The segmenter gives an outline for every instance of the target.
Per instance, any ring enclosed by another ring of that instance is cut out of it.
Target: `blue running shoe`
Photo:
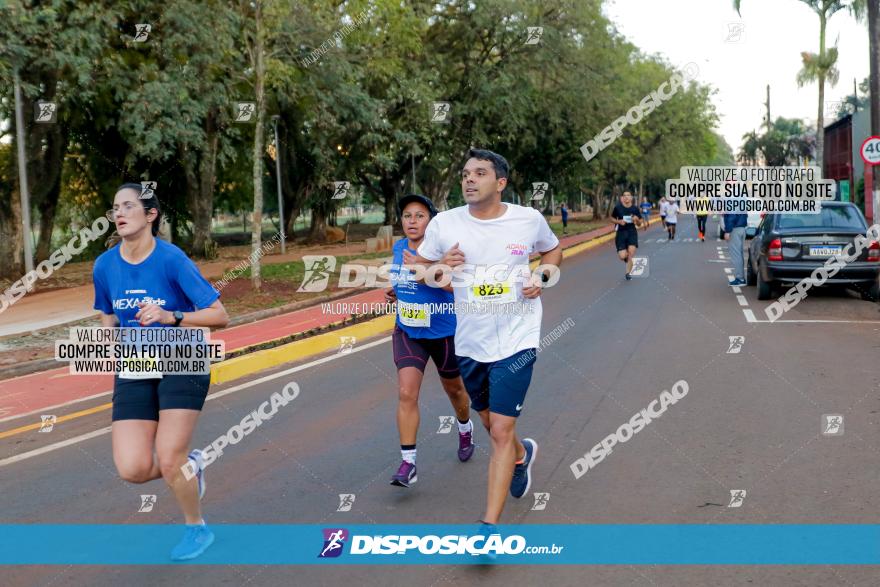
[[[197,557],[203,553],[214,541],[215,537],[213,532],[209,529],[207,525],[200,525],[187,525],[183,539],[175,546],[171,553],[171,558],[176,561],[189,560]]]
[[[189,460],[193,462],[198,484],[198,491],[199,499],[201,500],[205,494],[206,490],[206,483],[204,471],[205,467],[202,451],[198,449],[193,449],[188,456]]]
[[[496,525],[485,522],[481,520],[481,525],[478,534],[485,536],[487,540],[492,535],[501,535]],[[481,560],[486,563],[494,563],[497,559],[497,554],[493,549],[480,555]]]
[[[396,474],[392,478],[390,484],[393,485],[406,488],[417,482],[417,474],[416,465],[403,460]]]
[[[527,493],[531,485],[531,469],[535,459],[538,447],[536,442],[530,438],[526,438],[521,441],[525,449],[525,457],[523,463],[515,465],[510,487],[510,494],[515,498],[520,498]]]

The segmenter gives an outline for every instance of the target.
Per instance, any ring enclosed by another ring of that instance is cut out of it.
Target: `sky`
[[[734,10],[732,0],[608,0],[603,10],[621,34],[647,54],[660,54],[671,64],[680,68],[692,61],[700,68],[696,80],[718,90],[712,99],[720,119],[718,130],[736,153],[746,132],[759,129],[765,114],[766,85],[770,84],[770,103],[771,117],[801,118],[814,127],[818,108],[818,84],[812,83],[798,89],[796,75],[802,66],[801,51],[819,52],[819,17],[801,0],[742,0],[741,16]],[[839,51],[837,67],[840,73],[838,84],[831,88],[826,81],[825,102],[838,101],[853,92],[853,77],[860,82],[869,75],[869,47],[866,23],[857,23],[847,10],[841,10],[829,20],[826,32],[826,47],[837,46]],[[836,107],[829,107],[825,111],[826,126],[832,121]]]

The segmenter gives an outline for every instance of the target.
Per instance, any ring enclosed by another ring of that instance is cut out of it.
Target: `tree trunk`
[[[327,240],[327,213],[324,205],[318,205],[311,208],[311,221],[308,241],[319,243],[325,243]]]
[[[60,177],[50,189],[39,206],[40,213],[39,228],[39,235],[35,255],[35,262],[38,263],[48,258],[51,253],[51,239],[54,227],[54,221],[56,213],[58,200],[60,195]]]
[[[49,257],[56,210],[61,188],[62,171],[68,138],[67,125],[60,120],[53,124],[37,124],[25,125],[26,140],[25,147],[32,209],[40,210],[40,230],[35,255],[35,262],[39,262]],[[25,80],[43,89],[41,99],[48,101],[56,101],[59,72],[35,69],[24,75]],[[36,102],[23,94],[22,105],[25,113],[32,113]]]
[[[822,172],[822,178],[826,177],[826,171],[824,167],[824,115],[823,111],[824,99],[824,85],[825,79],[823,74],[820,74],[818,79],[819,85],[819,104],[817,120],[816,151],[817,164]]]
[[[0,240],[0,278],[15,280],[19,279],[24,273],[24,256],[20,197],[18,189],[10,189],[0,193],[0,232],[3,236]],[[10,167],[14,166],[14,147],[10,152]],[[14,167],[8,172],[7,177],[17,177]]]
[[[384,176],[380,178],[379,185],[382,193],[384,208],[383,224],[387,225],[391,225],[395,223],[396,215],[396,205],[400,195],[400,178],[393,176]]]
[[[602,203],[602,193],[604,189],[604,182],[600,182],[593,192],[591,197],[593,212],[593,220],[602,219],[602,212],[603,208]]]
[[[216,113],[212,110],[207,116],[205,123],[206,137],[205,148],[199,155],[199,166],[198,189],[194,192],[197,196],[189,201],[189,206],[193,221],[193,251],[198,257],[213,258],[216,254],[211,236],[211,224],[213,212],[213,199],[216,176],[216,165],[219,140],[215,117]]]
[[[252,248],[252,260],[251,269],[253,289],[258,292],[261,290],[261,264],[257,253],[261,246],[261,234],[263,199],[263,170],[262,166],[264,149],[263,122],[265,105],[263,96],[265,75],[262,16],[262,0],[255,0],[255,24],[256,28],[254,54],[256,63],[255,72],[256,123],[253,154],[253,183],[254,195],[253,220],[251,240]]]
[[[816,136],[816,155],[818,166],[822,173],[822,177],[826,177],[824,165],[824,92],[825,76],[824,72],[820,70],[818,77],[818,90],[819,88],[818,101],[817,131]],[[823,12],[820,16],[820,39],[819,58],[824,60],[825,54],[825,42],[826,20]]]
[[[40,232],[35,255],[36,262],[47,259],[51,253],[51,241],[58,202],[61,190],[62,170],[67,149],[67,137],[66,126],[59,124],[43,125],[51,127],[46,134],[45,149],[43,149],[42,140],[36,145],[38,152],[29,164],[29,185],[36,188],[32,193],[37,195],[31,202],[40,212]]]

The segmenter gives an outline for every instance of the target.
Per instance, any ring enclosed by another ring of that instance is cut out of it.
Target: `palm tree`
[[[743,143],[738,153],[737,158],[741,164],[749,166],[755,166],[757,163],[757,158],[759,142],[759,138],[756,132],[754,130],[742,135]]]
[[[836,47],[826,48],[825,38],[827,22],[835,13],[846,8],[858,20],[862,20],[866,7],[866,1],[877,2],[877,0],[799,0],[807,5],[818,15],[820,22],[819,53],[802,52],[803,67],[797,76],[797,82],[799,86],[816,81],[819,87],[817,125],[816,138],[816,156],[820,167],[823,159],[824,150],[824,100],[825,82],[828,81],[832,86],[836,84],[839,75],[836,66],[838,52]],[[734,8],[740,13],[741,0],[733,0]],[[872,54],[876,50],[872,40]],[[877,100],[876,96],[872,95],[872,100]]]
[[[806,129],[801,120],[778,117],[763,134],[759,135],[754,130],[743,135],[743,143],[738,153],[738,162],[743,165],[757,165],[759,160],[769,166],[797,165],[802,161],[813,156],[814,143],[812,133]]]

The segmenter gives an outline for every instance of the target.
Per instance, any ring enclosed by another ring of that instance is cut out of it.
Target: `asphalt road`
[[[725,242],[697,242],[695,222],[685,217],[676,243],[656,242],[665,233],[656,227],[641,235],[640,256],[648,257],[648,276],[626,282],[610,242],[566,261],[560,284],[544,293],[544,333],[570,318],[575,326],[541,352],[517,430],[540,443],[531,492],[550,492],[547,509],[532,512],[533,498],[509,499],[502,522],[556,524],[880,523],[880,376],[877,369],[880,307],[843,292],[816,292],[775,323],[760,322],[766,302],[756,301],[754,288],[743,288],[740,296],[726,284]],[[300,384],[301,396],[210,466],[204,509],[209,524],[472,523],[481,515],[485,497],[488,438],[481,428],[475,433],[479,449],[470,463],[456,460],[456,434],[438,434],[440,418],[453,414],[432,366],[422,388],[418,483],[408,491],[387,484],[399,461],[395,420],[396,380],[389,342],[358,341],[353,351],[290,373],[295,363],[251,378],[277,378],[215,387],[211,393],[237,390],[207,403],[196,434],[197,446],[209,443],[291,380]],[[877,585],[878,567],[816,566],[550,566],[272,567],[264,566],[168,567],[19,567],[3,569],[3,585],[388,585],[415,586],[475,584],[496,585]],[[108,426],[108,412],[66,422],[47,434],[32,432],[0,440],[0,523],[178,523],[180,518],[173,498],[160,480],[139,487],[118,480],[107,434],[10,463],[9,458]],[[568,466],[678,380],[688,381],[689,394],[578,480]],[[843,435],[822,435],[823,413],[844,415]],[[141,493],[158,495],[153,512],[138,513]],[[350,512],[336,512],[342,492],[357,496]],[[741,508],[727,507],[734,489],[747,491]],[[731,335],[745,337],[739,353],[728,353]],[[102,398],[60,410],[58,415],[107,401]]]

